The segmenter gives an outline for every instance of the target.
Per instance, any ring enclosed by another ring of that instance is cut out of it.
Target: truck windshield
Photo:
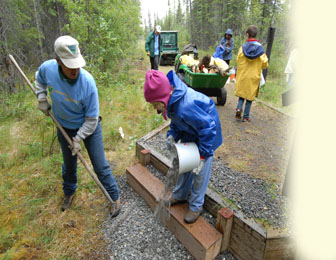
[[[176,43],[176,34],[162,34],[162,40],[163,44],[170,44],[175,45]]]

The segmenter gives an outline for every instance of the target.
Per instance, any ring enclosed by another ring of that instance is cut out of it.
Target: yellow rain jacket
[[[184,64],[190,67],[192,67],[194,65],[198,65],[199,61],[194,59],[194,58],[188,55],[183,55],[179,58],[182,65],[183,64]]]
[[[252,101],[258,96],[259,86],[260,81],[261,77],[261,70],[268,68],[268,59],[265,53],[264,49],[260,43],[256,41],[248,41],[242,45],[239,50],[237,58],[237,71],[236,76],[235,95],[242,98]]]
[[[220,68],[224,70],[228,69],[228,67],[229,67],[225,61],[219,58],[217,58],[211,57],[210,65],[216,65]]]

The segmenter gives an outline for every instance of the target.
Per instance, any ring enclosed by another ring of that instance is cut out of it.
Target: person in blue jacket
[[[197,144],[200,155],[200,163],[198,167],[192,171],[179,175],[176,186],[168,203],[172,205],[189,200],[189,209],[184,218],[185,223],[192,223],[196,221],[201,214],[204,202],[205,195],[210,177],[214,152],[223,142],[220,120],[218,114],[215,103],[209,97],[186,86],[180,78],[172,70],[166,76],[161,71],[151,70],[146,72],[146,78],[144,86],[144,96],[147,102],[150,102],[160,115],[161,113],[165,119],[171,118],[170,128],[167,133],[167,147],[169,150],[175,142],[181,141],[182,143],[189,142],[193,142]],[[190,192],[190,197],[188,198]]]
[[[232,58],[232,51],[234,47],[234,40],[232,36],[232,29],[227,29],[223,37],[218,45],[214,54],[213,55],[214,58],[218,58],[223,59],[229,66],[230,61]]]
[[[120,192],[118,186],[110,168],[109,164],[105,158],[101,126],[99,121],[99,105],[98,92],[94,79],[91,74],[82,68],[86,63],[80,52],[78,41],[70,36],[67,35],[57,38],[54,44],[56,59],[47,60],[41,65],[36,73],[36,79],[35,83],[38,102],[38,108],[48,116],[51,106],[46,98],[49,91],[52,102],[52,108],[55,117],[64,129],[73,142],[73,146],[70,148],[68,142],[58,128],[57,133],[63,156],[62,172],[64,197],[61,208],[63,211],[67,209],[71,206],[77,186],[77,154],[81,149],[81,142],[83,141],[87,150],[94,169],[100,181],[114,202],[110,204],[110,216],[114,217],[118,215],[121,209],[120,196]]]

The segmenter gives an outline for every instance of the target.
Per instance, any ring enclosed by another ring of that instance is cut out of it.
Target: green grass
[[[267,83],[263,86],[260,89],[258,98],[266,102],[271,104],[276,107],[281,108],[282,106],[282,101],[281,97],[282,93],[288,90],[288,86],[284,80],[285,79],[272,79],[271,77],[267,77]]]

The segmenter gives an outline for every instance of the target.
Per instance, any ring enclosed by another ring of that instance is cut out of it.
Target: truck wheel
[[[224,88],[220,88],[220,92],[218,96],[217,97],[217,104],[223,106],[225,105],[227,97],[227,92],[225,88],[223,87]]]

